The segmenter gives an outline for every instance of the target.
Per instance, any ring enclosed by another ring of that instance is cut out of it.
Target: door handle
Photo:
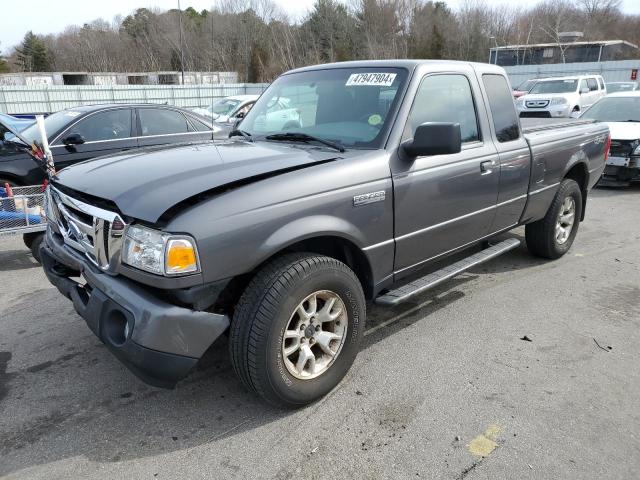
[[[493,161],[489,160],[490,161],[484,161],[480,163],[480,167],[481,175],[488,175],[492,173],[493,173]]]

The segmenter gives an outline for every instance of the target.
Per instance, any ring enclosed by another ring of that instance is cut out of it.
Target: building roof
[[[603,46],[625,44],[633,48],[638,48],[638,46],[630,42],[622,40],[607,40],[605,41],[587,41],[565,42],[544,43],[536,44],[513,45],[505,46],[491,47],[490,51],[503,50],[523,49],[540,48],[545,48],[561,46],[586,46],[584,45]]]

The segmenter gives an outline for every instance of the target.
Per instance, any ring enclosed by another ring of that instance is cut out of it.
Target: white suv
[[[603,79],[600,75],[581,75],[574,76],[539,79],[529,93],[517,99],[516,104],[521,117],[564,117],[577,116],[606,94],[606,89]]]

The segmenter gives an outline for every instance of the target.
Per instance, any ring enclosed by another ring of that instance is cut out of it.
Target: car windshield
[[[238,105],[242,102],[240,100],[232,99],[222,99],[216,102],[207,109],[214,115],[230,115],[237,105]]]
[[[238,127],[256,138],[287,132],[301,133],[341,144],[346,147],[363,148],[379,148],[386,131],[391,122],[391,117],[407,78],[407,70],[398,68],[335,68],[282,75],[266,90]]]
[[[536,81],[532,80],[527,80],[523,82],[514,90],[521,91],[530,91],[533,86],[534,84],[535,86]]]
[[[540,81],[535,84],[529,93],[534,94],[561,93],[567,93],[576,91],[577,87],[577,79],[568,79],[566,80],[560,80]]]
[[[625,97],[604,97],[582,114],[581,118],[591,119],[608,122],[620,122],[635,121],[640,122],[640,97],[623,96]]]
[[[627,83],[611,83],[606,85],[607,91],[609,93],[621,92],[628,91],[633,91],[635,87],[635,84],[631,82]]]
[[[82,112],[75,110],[64,110],[48,116],[44,119],[45,129],[49,139],[58,132],[74,121],[78,117],[80,116]],[[22,136],[31,143],[35,140],[40,140],[40,136],[37,125],[34,123],[21,132]]]

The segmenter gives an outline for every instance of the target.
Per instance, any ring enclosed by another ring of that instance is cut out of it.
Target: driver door
[[[87,115],[60,134],[51,146],[52,152],[57,171],[75,163],[96,157],[128,150],[136,147],[137,143],[133,133],[133,110],[129,108],[116,108]],[[65,139],[72,134],[79,134],[85,143],[69,145],[65,144]]]
[[[495,216],[500,176],[497,150],[490,135],[486,117],[475,107],[483,98],[470,67],[468,74],[444,72],[425,76],[419,85],[404,131],[402,141],[411,139],[417,127],[426,122],[460,123],[462,149],[460,153],[419,157],[411,159],[398,158],[392,168],[394,188],[396,253],[394,270],[396,274],[402,276],[423,264],[456,249],[472,243],[488,235]]]

